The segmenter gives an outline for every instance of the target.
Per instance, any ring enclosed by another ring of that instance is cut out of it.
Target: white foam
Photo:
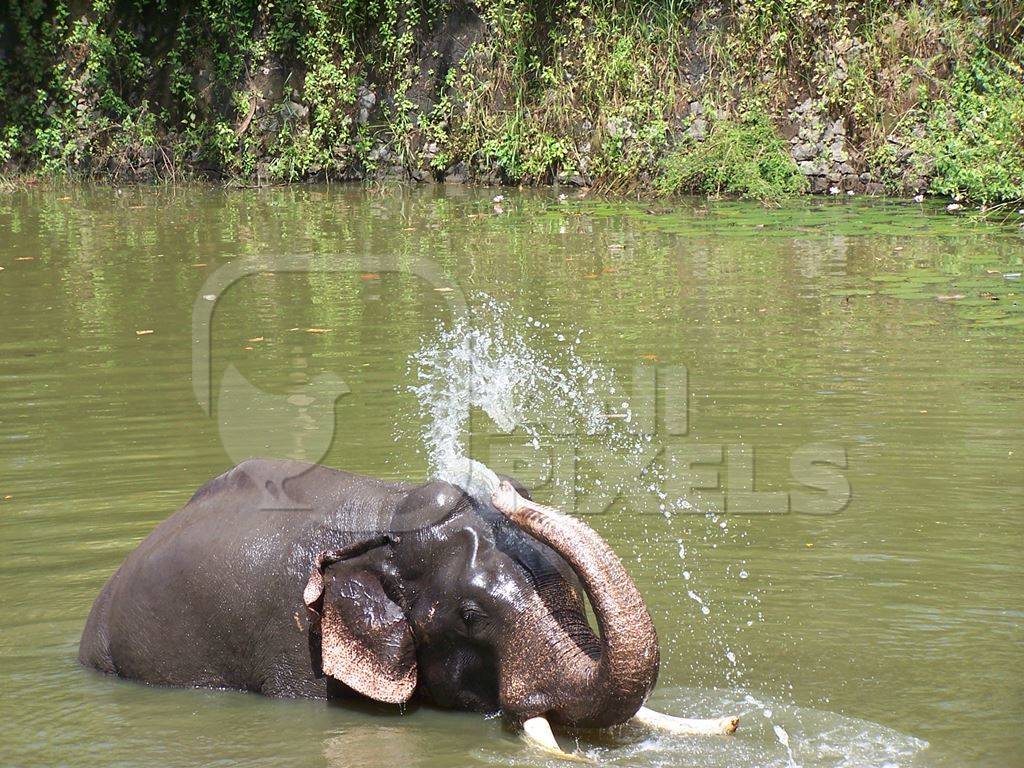
[[[453,457],[437,474],[438,478],[461,488],[470,496],[482,502],[488,501],[494,491],[498,488],[500,481],[496,473],[479,461],[463,457]]]
[[[559,433],[612,434],[602,396],[614,390],[614,372],[583,362],[577,353],[582,335],[577,331],[572,341],[564,341],[566,334],[556,334],[538,319],[517,317],[507,306],[483,296],[469,313],[450,327],[440,326],[433,338],[425,339],[419,352],[409,361],[416,383],[410,388],[418,400],[422,426],[421,435],[432,474],[477,494],[486,491],[497,478],[483,463],[470,459],[467,445],[472,409],[480,408],[500,432],[522,434],[525,444],[539,451],[553,425]]]

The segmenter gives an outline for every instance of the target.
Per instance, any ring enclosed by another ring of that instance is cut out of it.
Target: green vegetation
[[[1024,42],[1016,48],[1016,62],[989,52],[981,52],[966,66],[958,70],[952,79],[945,98],[938,99],[924,107],[927,130],[917,143],[918,152],[925,157],[934,158],[935,167],[930,190],[940,194],[989,202],[1024,198],[1024,69],[1019,62],[1024,60]]]
[[[1008,0],[725,0],[570,0],[564,3],[479,0],[470,5],[447,0],[279,0],[263,4],[247,0],[51,0],[13,0],[3,24],[0,64],[0,173],[88,176],[130,180],[203,176],[247,183],[395,176],[454,178],[492,183],[570,183],[617,191],[667,193],[691,191],[772,199],[806,189],[884,190],[898,195],[925,191],[992,203],[1024,196],[1024,150],[1020,138],[1024,112],[1024,7]]]
[[[722,121],[715,124],[706,140],[699,142],[690,140],[684,147],[675,150],[666,158],[664,172],[655,183],[661,193],[698,192],[713,195],[727,194],[773,201],[804,190],[806,182],[788,152],[788,145],[779,137],[768,116],[759,111],[746,114],[741,121]]]

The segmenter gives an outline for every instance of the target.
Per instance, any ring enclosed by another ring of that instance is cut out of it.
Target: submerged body
[[[449,708],[502,713],[545,749],[558,752],[547,721],[585,728],[609,727],[631,719],[682,733],[727,733],[735,730],[736,720],[692,721],[657,715],[642,707],[657,678],[659,656],[656,631],[638,590],[609,546],[587,525],[529,500],[525,490],[504,479],[488,500],[440,480],[422,485],[386,482],[295,461],[249,460],[208,483],[132,552],[97,597],[81,639],[79,661],[104,672],[159,685],[233,688],[286,697],[330,698],[358,694],[381,702],[400,703],[416,698]],[[595,610],[599,634],[587,623],[584,590]]]
[[[598,610],[604,641],[587,624],[580,581],[565,557],[489,504],[478,502],[448,483],[409,484],[385,482],[299,462],[250,460],[208,483],[138,546],[103,588],[87,621],[80,648],[80,661],[105,672],[160,685],[237,688],[275,696],[328,698],[356,691],[379,701],[400,702],[415,697],[446,707],[504,712],[519,721],[542,714],[572,725],[600,727],[624,721],[635,714],[654,685],[658,664],[657,639],[648,613],[617,559],[601,541],[602,550],[583,552],[586,541],[559,541],[559,546],[580,549],[567,557],[589,559],[591,598]]]

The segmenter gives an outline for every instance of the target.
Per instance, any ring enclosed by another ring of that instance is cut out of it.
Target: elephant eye
[[[463,620],[467,626],[471,626],[480,620],[486,617],[486,615],[479,605],[472,601],[468,601],[462,604],[461,615]]]

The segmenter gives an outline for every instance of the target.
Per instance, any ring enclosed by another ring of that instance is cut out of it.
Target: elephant
[[[732,733],[738,719],[691,720],[660,714],[643,706],[659,675],[659,647],[653,621],[635,584],[608,544],[584,522],[537,503],[520,483],[505,476],[489,498],[479,498],[446,481],[391,482],[292,460],[249,459],[202,486],[181,509],[159,524],[111,576],[94,602],[81,638],[79,661],[102,672],[155,685],[241,689],[271,696],[334,699],[358,696],[397,706],[413,700],[444,708],[500,713],[534,745],[563,756],[550,724],[579,729],[608,728],[631,720],[678,733]],[[585,598],[591,602],[599,632],[588,623]]]

